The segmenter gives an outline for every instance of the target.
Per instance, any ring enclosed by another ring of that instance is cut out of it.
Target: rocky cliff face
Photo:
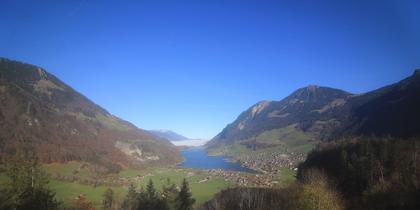
[[[5,154],[24,149],[37,152],[43,162],[60,162],[72,160],[79,160],[92,162],[102,165],[117,164],[122,165],[142,167],[152,164],[172,164],[180,159],[177,149],[171,144],[165,140],[155,138],[147,132],[111,114],[82,95],[43,69],[35,66],[2,58],[0,62],[0,157]]]

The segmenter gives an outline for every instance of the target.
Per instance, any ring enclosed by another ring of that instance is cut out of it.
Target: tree
[[[174,209],[176,208],[176,204],[175,201],[178,194],[178,191],[175,184],[171,182],[169,178],[168,178],[162,188],[162,196],[164,200],[168,205],[170,209]]]
[[[344,209],[342,204],[341,199],[337,192],[335,192],[328,184],[326,176],[319,176],[314,180],[310,180],[303,184],[298,194],[295,205],[297,206],[297,209],[314,210],[340,210]]]
[[[108,188],[105,192],[103,196],[104,197],[102,203],[102,209],[105,210],[110,210],[114,209],[115,202],[114,197],[114,193],[112,189],[110,188]]]
[[[169,208],[167,204],[156,191],[153,184],[152,180],[150,179],[147,186],[145,192],[142,188],[141,190],[138,197],[138,210],[168,210]]]
[[[149,181],[146,187],[147,198],[150,200],[155,200],[157,197],[156,191],[154,187],[153,181],[150,178]]]
[[[136,189],[133,183],[130,183],[129,187],[128,188],[127,194],[123,202],[122,207],[125,210],[134,210],[138,208],[138,204],[139,194],[136,190]]]
[[[79,195],[74,206],[73,210],[95,210],[95,209],[92,203],[83,195]]]
[[[179,192],[177,197],[176,198],[176,210],[191,210],[193,209],[192,206],[195,202],[195,199],[192,198],[192,195],[189,189],[188,183],[185,178],[184,178],[182,182],[180,192]]]
[[[48,189],[47,185],[49,181],[46,173],[41,168],[36,155],[32,153],[20,153],[7,159],[6,174],[10,179],[10,181],[1,192],[3,195],[1,199],[4,200],[0,206],[0,208],[4,208],[6,206],[11,209],[31,209],[36,210],[38,209],[43,210],[47,209],[48,210],[59,209],[60,203],[55,200],[55,193]]]

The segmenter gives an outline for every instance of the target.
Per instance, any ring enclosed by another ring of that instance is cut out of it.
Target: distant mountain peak
[[[315,91],[319,88],[321,88],[317,85],[309,85],[303,88],[306,89],[308,91]]]
[[[162,133],[167,133],[172,132],[168,129],[157,129],[155,130],[152,131],[164,132]]]
[[[292,93],[289,97],[289,99],[296,100],[298,100],[302,102],[311,102],[335,98],[341,98],[349,96],[351,94],[345,91],[338,89],[328,87],[324,87],[315,85],[310,85],[299,89]]]
[[[166,129],[157,129],[155,130],[148,130],[150,131],[148,132],[157,137],[166,139],[170,141],[176,141],[189,140],[189,138],[179,134],[173,131]]]

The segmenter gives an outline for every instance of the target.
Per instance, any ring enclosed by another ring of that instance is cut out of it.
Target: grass
[[[111,129],[121,130],[122,131],[126,131],[131,129],[132,128],[122,122],[111,116],[106,116],[100,113],[96,114],[94,118],[87,116],[80,112],[66,112],[66,114],[71,115],[75,117],[80,120],[95,120],[101,123],[105,126]]]
[[[229,156],[238,157],[255,153],[266,152],[272,152],[287,153],[294,152],[306,154],[314,148],[315,144],[313,140],[314,139],[312,135],[295,128],[295,125],[291,125],[286,127],[267,131],[264,132],[255,137],[256,141],[263,144],[272,145],[271,147],[254,151],[241,144],[241,141],[237,141],[231,145],[223,145],[217,148],[211,148],[208,153],[212,155],[220,154]],[[250,139],[245,139],[244,141],[250,140],[254,140],[254,138]]]
[[[287,186],[296,180],[296,172],[293,170],[286,168],[281,168],[279,173],[278,174],[280,182],[279,184],[281,187],[285,187]]]
[[[157,169],[149,173],[153,176],[146,176],[141,182],[137,183],[139,187],[145,187],[150,179],[153,181],[154,185],[157,190],[161,190],[164,184],[168,178],[174,183],[179,186],[184,177],[189,183],[192,194],[195,199],[197,204],[203,203],[208,200],[212,198],[214,194],[228,187],[233,185],[233,184],[220,178],[215,178],[208,181],[199,183],[199,182],[207,177],[206,173],[201,171],[197,171],[189,169],[177,169],[174,168],[170,169]]]
[[[196,206],[210,200],[216,193],[234,184],[219,178],[214,178],[204,182],[199,182],[208,176],[206,172],[189,169],[167,168],[157,168],[147,170],[125,169],[118,174],[118,177],[123,177],[132,180],[138,176],[145,176],[142,180],[133,183],[139,188],[145,187],[150,178],[153,182],[156,190],[161,191],[168,178],[171,182],[179,186],[183,178],[186,178],[189,183],[191,192],[196,201]],[[95,187],[74,182],[51,180],[48,187],[56,192],[56,196],[58,200],[62,201],[65,206],[69,206],[74,202],[78,195],[83,194],[97,207],[100,207],[103,194],[108,187],[104,186]],[[82,164],[81,162],[72,161],[64,164],[56,163],[43,165],[43,168],[49,173],[58,173],[62,175],[72,174],[74,170],[79,169]],[[127,188],[123,186],[119,187],[111,187],[114,191],[121,202],[125,195]],[[83,176],[94,176],[92,172],[88,172],[87,168],[85,173],[82,169],[79,175],[84,174]],[[5,177],[0,176],[0,181]]]
[[[80,177],[81,178],[90,178],[95,176],[95,173],[89,170],[89,167],[84,167],[82,167],[83,164],[87,164],[87,166],[90,164],[80,162],[76,161],[69,161],[71,162],[63,163],[59,163],[43,164],[42,167],[47,173],[54,174],[58,174],[66,176],[69,175],[76,175]]]
[[[0,185],[2,185],[7,183],[11,180],[3,173],[0,173]]]
[[[87,199],[93,203],[96,207],[100,207],[103,197],[105,190],[109,188],[104,186],[94,187],[92,186],[69,182],[55,180],[51,180],[49,184],[49,188],[55,192],[56,192],[56,197],[60,202],[61,200],[66,207],[73,203],[76,199],[78,195],[83,194],[87,197]],[[122,200],[126,192],[126,188],[122,187],[110,187],[114,190],[115,196],[116,194],[118,200]]]
[[[121,177],[127,178],[131,178],[135,177],[139,175],[144,175],[144,171],[139,170],[135,169],[125,169],[121,171],[120,171],[118,175]]]
[[[291,125],[286,127],[272,130],[268,131],[262,133],[256,137],[258,142],[262,143],[271,144],[276,144],[280,146],[288,151],[292,151],[297,152],[306,153],[308,148],[311,148],[312,144],[310,141],[314,138],[309,134],[304,132],[298,129],[296,129],[294,125]]]
[[[118,177],[123,177],[134,181],[136,176],[143,176],[144,178],[134,183],[138,188],[145,187],[150,178],[153,182],[156,190],[161,191],[167,179],[179,186],[183,178],[186,178],[189,183],[191,192],[196,201],[195,207],[211,199],[214,195],[222,190],[234,185],[234,184],[221,178],[213,178],[204,182],[199,182],[209,175],[204,171],[190,169],[168,168],[157,168],[147,170],[125,169],[118,174]],[[100,208],[104,193],[108,186],[102,186],[94,187],[90,185],[81,184],[76,182],[63,181],[51,179],[48,185],[50,189],[54,191],[58,200],[63,202],[64,206],[69,206],[76,201],[77,196],[81,194],[85,195],[89,201],[93,203],[95,207]],[[48,173],[72,174],[76,170],[84,163],[73,161],[63,164],[58,163],[48,164],[44,164],[43,167]],[[286,186],[295,180],[295,171],[285,168],[283,168],[278,175],[280,180],[279,185]],[[126,185],[117,187],[110,187],[114,191],[118,201],[120,202],[124,199],[127,189]],[[8,179],[5,174],[0,174],[0,184],[6,183]],[[93,176],[93,174],[86,169],[85,173],[83,168],[79,174],[85,174],[82,176]]]
[[[233,184],[220,178],[213,178],[204,182],[199,182],[208,176],[207,172],[189,169],[167,168],[158,168],[145,171],[132,169],[128,169],[122,170],[119,174],[120,177],[134,178],[138,175],[145,176],[142,180],[134,183],[138,188],[145,187],[150,179],[152,180],[157,191],[161,191],[163,186],[168,178],[179,187],[183,178],[186,178],[189,184],[192,195],[196,200],[195,206],[197,206],[211,199],[215,194],[228,187],[233,186]],[[92,202],[96,208],[100,208],[104,193],[107,188],[113,189],[118,201],[122,202],[125,196],[127,190],[126,186],[114,187],[101,186],[95,187],[74,182],[56,180],[52,179],[47,186],[56,193],[56,198],[60,201],[67,207],[76,201],[77,196],[82,194],[86,196],[88,200]],[[49,164],[43,165],[43,168],[49,172],[73,173],[71,172],[80,166],[81,162],[70,162],[65,164]],[[0,174],[0,184],[5,184],[9,178],[4,174]]]
[[[125,131],[132,129],[128,126],[119,121],[111,116],[106,116],[102,114],[96,114],[96,119],[107,127],[113,129],[124,131]]]

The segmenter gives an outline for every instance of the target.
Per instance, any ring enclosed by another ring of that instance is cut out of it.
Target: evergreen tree
[[[147,198],[152,201],[153,199],[154,201],[157,197],[156,191],[154,187],[153,181],[150,178],[149,181],[146,187]]]
[[[177,197],[176,198],[176,210],[191,210],[193,209],[192,206],[195,202],[195,199],[192,198],[192,195],[189,189],[188,183],[185,178],[184,178],[182,182],[180,192],[179,192]]]
[[[105,192],[103,196],[104,196],[104,198],[102,202],[102,209],[105,210],[112,210],[114,208],[115,202],[114,197],[114,193],[112,189],[110,188],[108,188]]]
[[[48,176],[41,168],[37,158],[34,154],[29,153],[25,153],[9,157],[7,161],[6,174],[10,179],[12,181],[0,192],[4,195],[0,198],[5,200],[0,205],[0,209],[27,209],[36,210],[38,209],[43,210],[58,209],[60,204],[55,199],[55,194],[45,186],[48,184]]]
[[[162,196],[164,200],[168,205],[168,206],[170,209],[174,209],[176,208],[176,204],[175,201],[178,194],[178,191],[175,184],[171,182],[169,178],[168,178],[162,188]]]
[[[133,183],[130,183],[129,187],[128,188],[127,194],[123,202],[122,207],[125,210],[135,210],[139,207],[138,206],[139,193],[137,192]]]
[[[156,191],[153,184],[152,180],[150,179],[147,186],[145,191],[142,189],[139,195],[138,201],[139,203],[137,210],[169,210],[169,208],[167,204]]]

